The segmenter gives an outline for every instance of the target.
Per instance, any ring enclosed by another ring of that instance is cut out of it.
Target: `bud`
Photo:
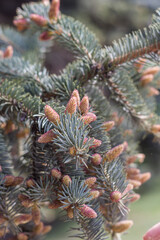
[[[141,183],[142,184],[147,181],[151,178],[151,173],[149,172],[145,172],[147,173],[143,173],[139,175],[139,180]]]
[[[82,207],[80,207],[78,208],[81,214],[86,217],[89,218],[96,218],[97,217],[97,213],[91,208],[88,206],[84,204],[83,203]]]
[[[35,235],[40,235],[43,230],[44,226],[43,222],[40,222],[39,224],[34,227],[33,232]]]
[[[154,77],[154,75],[150,74],[146,75],[145,75],[141,77],[140,81],[142,86],[145,86],[151,82],[152,82],[152,81]]]
[[[49,131],[45,133],[38,138],[38,142],[41,143],[47,143],[52,142],[52,141],[55,137],[56,136],[53,132],[53,130],[49,130]]]
[[[57,169],[53,168],[51,171],[52,176],[58,179],[60,179],[62,176],[61,172]]]
[[[40,213],[39,207],[35,204],[32,206],[32,216],[33,222],[36,224],[34,225],[38,225],[40,222],[40,216],[41,218]]]
[[[137,180],[129,179],[129,183],[133,185],[134,188],[137,188],[141,186],[141,182]]]
[[[133,168],[127,168],[126,171],[128,175],[132,174],[130,175],[135,174],[139,174],[140,172],[140,170],[136,168],[132,167]]]
[[[5,58],[11,58],[13,55],[13,48],[10,44],[5,50],[3,56]]]
[[[77,151],[74,145],[73,147],[69,148],[69,151],[70,155],[75,156]]]
[[[106,161],[110,162],[119,156],[124,150],[124,144],[121,144],[117,146],[108,151],[105,155],[103,159],[103,163]]]
[[[19,193],[18,198],[21,202],[21,203],[24,207],[28,208],[32,206],[33,206],[34,202],[33,204],[32,200],[28,199],[30,198],[22,194],[20,194]]]
[[[20,214],[20,215],[15,217],[14,220],[15,225],[25,224],[31,221],[32,219],[32,215],[28,214]]]
[[[22,177],[15,177],[14,181],[12,185],[12,186],[16,186],[20,184],[24,181],[24,178]]]
[[[134,194],[130,195],[130,200],[128,201],[133,202],[134,202],[140,199],[140,194]]]
[[[133,189],[133,185],[130,183],[129,183],[122,194],[122,196],[126,195],[127,193]]]
[[[17,240],[28,240],[28,236],[27,235],[23,233],[19,233],[17,236]]]
[[[159,91],[155,88],[153,87],[149,87],[148,90],[148,96],[151,97],[149,96],[154,96],[159,95]]]
[[[123,144],[124,146],[124,151],[126,151],[128,147],[128,142],[126,141],[125,140]]]
[[[151,130],[151,132],[156,134],[156,133],[160,132],[160,124],[154,124],[156,125],[152,125]]]
[[[30,19],[38,25],[42,27],[43,27],[47,25],[47,21],[44,17],[37,14],[31,14],[30,17]]]
[[[52,38],[52,34],[50,32],[46,31],[42,33],[41,33],[39,37],[40,40],[42,41],[46,41],[51,39]]]
[[[77,106],[77,98],[75,97],[71,97],[68,103],[67,104],[65,111],[65,114],[67,112],[72,115],[72,114],[76,112]]]
[[[159,240],[160,238],[160,222],[158,223],[148,230],[147,233],[143,236],[143,240]]]
[[[44,235],[51,231],[52,227],[51,225],[46,225],[48,226],[44,226],[42,231],[41,234]]]
[[[99,197],[100,196],[100,192],[97,190],[91,190],[89,195],[92,196],[92,199],[95,199]]]
[[[57,20],[59,14],[60,4],[60,0],[52,0],[49,12],[49,18],[52,20],[57,21]]]
[[[44,111],[45,111],[45,115],[48,119],[48,120],[52,122],[56,125],[60,122],[60,117],[58,113],[48,105],[46,105]]]
[[[84,96],[81,101],[80,104],[80,108],[81,114],[85,114],[88,113],[89,109],[89,101],[88,96]]]
[[[22,18],[20,19],[15,19],[13,22],[13,23],[17,28],[18,31],[22,31],[27,29],[29,25],[29,24],[26,19]]]
[[[91,162],[95,165],[99,165],[101,162],[102,158],[100,154],[96,153],[92,155],[92,157]]]
[[[132,227],[133,223],[133,221],[131,220],[125,220],[118,222],[112,225],[112,231],[117,233],[121,233],[126,231],[127,230]]]
[[[62,180],[63,184],[66,184],[64,185],[69,186],[70,185],[72,181],[69,175],[64,175],[66,176],[63,176]]]
[[[28,179],[26,182],[27,187],[30,187],[28,188],[35,186],[35,183],[33,179]]]
[[[90,177],[86,179],[84,183],[87,185],[88,185],[89,189],[90,188],[93,186],[97,179],[96,177]]]
[[[102,128],[106,131],[108,131],[112,129],[114,127],[115,123],[114,121],[108,121],[106,122],[105,122],[102,124]]]
[[[122,194],[118,191],[113,191],[112,193],[111,191],[110,198],[112,201],[113,202],[120,202],[118,201],[122,198]]]
[[[69,207],[67,210],[67,214],[70,219],[73,219],[74,217],[74,213],[73,208]]]
[[[99,147],[102,143],[102,141],[97,139],[93,138],[93,144],[89,147],[90,149]]]
[[[81,119],[84,123],[85,124],[89,124],[97,119],[97,117],[94,113],[88,112],[87,114],[81,117]]]
[[[155,67],[151,67],[147,68],[144,72],[143,70],[143,75],[153,74],[154,75],[160,71],[160,67],[158,66],[153,66]]]
[[[14,182],[15,177],[11,175],[6,175],[4,178],[5,181],[4,184],[6,187],[11,186],[12,186],[12,185]]]
[[[128,157],[127,161],[127,165],[128,164],[134,163],[137,159],[139,161],[137,162],[143,163],[145,156],[143,153],[138,153],[140,154],[136,154],[132,156]]]
[[[72,93],[71,98],[74,97],[76,97],[77,101],[77,105],[79,108],[80,104],[80,98],[78,90],[75,89]]]
[[[56,209],[62,206],[62,203],[58,200],[54,200],[53,202],[49,204],[48,208],[51,209]]]

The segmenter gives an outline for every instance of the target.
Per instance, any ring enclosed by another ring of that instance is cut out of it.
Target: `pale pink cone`
[[[158,223],[148,230],[146,234],[143,236],[143,240],[160,240],[160,222]]]
[[[44,17],[37,14],[31,14],[30,17],[30,19],[38,25],[42,27],[47,25],[47,21]]]
[[[82,114],[84,114],[88,113],[89,109],[89,101],[88,96],[84,96],[81,101],[80,104],[80,110]]]
[[[52,20],[58,21],[57,20],[59,14],[60,6],[60,0],[52,0],[50,7],[49,14],[49,18]]]
[[[46,117],[48,118],[48,120],[52,122],[56,125],[60,122],[60,117],[58,113],[48,105],[46,105],[44,109]]]
[[[103,123],[102,127],[105,131],[109,131],[114,127],[115,123],[114,121],[108,121]]]
[[[122,194],[118,191],[113,191],[110,195],[110,200],[111,198],[112,202],[120,202],[118,201],[122,198]]]
[[[103,162],[107,161],[110,162],[119,156],[124,150],[124,144],[121,144],[117,146],[108,151],[105,155],[103,159]]]
[[[87,114],[81,117],[81,118],[84,123],[85,124],[89,124],[97,119],[97,117],[94,113],[88,112]]]
[[[82,215],[88,218],[96,218],[97,217],[97,213],[91,208],[88,206],[84,204],[83,203],[82,207],[79,207],[79,209]]]
[[[29,24],[26,19],[22,18],[20,19],[15,19],[13,22],[13,23],[17,28],[18,31],[22,31],[28,28]]]
[[[71,97],[68,103],[67,104],[66,108],[65,113],[67,112],[72,115],[73,114],[76,112],[77,106],[77,98],[75,97]]]
[[[72,97],[76,97],[77,101],[77,105],[79,108],[80,104],[80,98],[78,90],[75,89],[72,93],[71,95],[71,99]]]
[[[41,143],[48,143],[52,141],[55,136],[55,135],[52,130],[49,130],[49,131],[45,133],[38,138],[38,142]]]
[[[101,162],[102,158],[100,154],[96,153],[92,155],[92,157],[91,162],[95,165],[99,165]]]
[[[3,56],[5,58],[11,58],[13,55],[13,48],[10,44],[5,50]]]

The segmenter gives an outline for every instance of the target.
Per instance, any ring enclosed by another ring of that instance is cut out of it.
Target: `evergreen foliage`
[[[139,195],[133,191],[150,178],[150,173],[141,173],[137,164],[144,161],[144,155],[138,153],[137,130],[143,134],[152,133],[158,142],[160,137],[160,124],[159,117],[156,112],[156,103],[155,96],[159,94],[160,76],[159,54],[160,40],[160,8],[153,16],[152,23],[147,27],[127,35],[123,38],[113,42],[112,46],[101,46],[95,35],[80,22],[59,12],[59,0],[43,1],[36,3],[23,4],[22,8],[18,8],[14,24],[18,30],[4,26],[0,28],[0,186],[0,239],[28,240],[40,239],[51,230],[51,226],[43,224],[42,208],[61,209],[65,214],[67,219],[76,222],[78,233],[71,236],[88,240],[104,240],[110,235],[113,240],[120,239],[121,233],[125,232],[133,223],[127,219],[130,203],[138,199]],[[48,51],[54,40],[74,53],[76,59],[62,70],[59,75],[54,74],[50,75],[44,65],[44,53]]]

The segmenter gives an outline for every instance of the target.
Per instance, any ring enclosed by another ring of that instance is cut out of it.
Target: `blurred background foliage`
[[[61,0],[61,9],[63,13],[74,17],[88,26],[97,36],[103,44],[109,45],[112,41],[117,39],[132,31],[142,28],[150,23],[152,13],[160,6],[159,0],[97,0]],[[140,193],[143,193],[141,199],[137,202],[133,204],[129,218],[134,220],[135,224],[133,228],[129,231],[129,235],[123,237],[124,240],[131,239],[129,240],[142,239],[142,235],[153,225],[159,221],[160,217],[160,209],[159,205],[160,197],[160,143],[154,141],[154,137],[151,135],[144,136],[140,144],[140,152],[146,153],[146,158],[144,164],[142,164],[143,171],[151,171],[152,175],[152,179],[148,182],[140,189]],[[58,46],[54,45],[52,51],[46,55],[46,65],[51,73],[57,73],[66,66],[66,64],[74,59],[72,54]],[[50,216],[50,220],[53,224],[53,230],[48,236],[47,240],[65,240],[65,232],[71,225],[71,223],[63,223],[63,219],[60,212],[54,213],[50,211],[44,212],[44,215]],[[12,25],[13,18],[16,14],[16,8],[20,6],[23,3],[32,2],[28,0],[0,0],[0,20],[1,24],[7,24]],[[160,97],[157,97],[158,106],[157,110],[160,116]]]

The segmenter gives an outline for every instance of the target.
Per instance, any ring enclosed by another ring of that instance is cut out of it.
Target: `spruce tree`
[[[129,209],[129,204],[139,199],[140,195],[133,191],[138,188],[151,177],[149,172],[142,173],[138,168],[139,163],[142,163],[145,157],[143,153],[138,153],[138,143],[142,135],[150,133],[154,135],[156,141],[160,140],[160,124],[159,117],[156,111],[156,100],[155,96],[159,94],[160,76],[159,52],[160,44],[160,8],[153,15],[151,24],[145,28],[127,35],[121,39],[113,42],[112,46],[102,46],[96,37],[88,28],[78,21],[61,13],[59,0],[43,0],[37,3],[32,2],[17,9],[17,15],[13,22],[16,28],[4,26],[0,28],[0,165],[0,238],[7,240],[39,240],[51,230],[51,226],[44,224],[42,209],[61,209],[65,220],[71,220],[78,224],[74,235],[72,231],[72,237],[89,240],[104,240],[110,235],[112,240],[121,239],[121,234],[128,230],[133,224],[133,220],[127,220]],[[44,65],[45,53],[51,50],[52,42],[56,42],[74,54],[75,60],[67,65],[58,75],[49,73]]]

